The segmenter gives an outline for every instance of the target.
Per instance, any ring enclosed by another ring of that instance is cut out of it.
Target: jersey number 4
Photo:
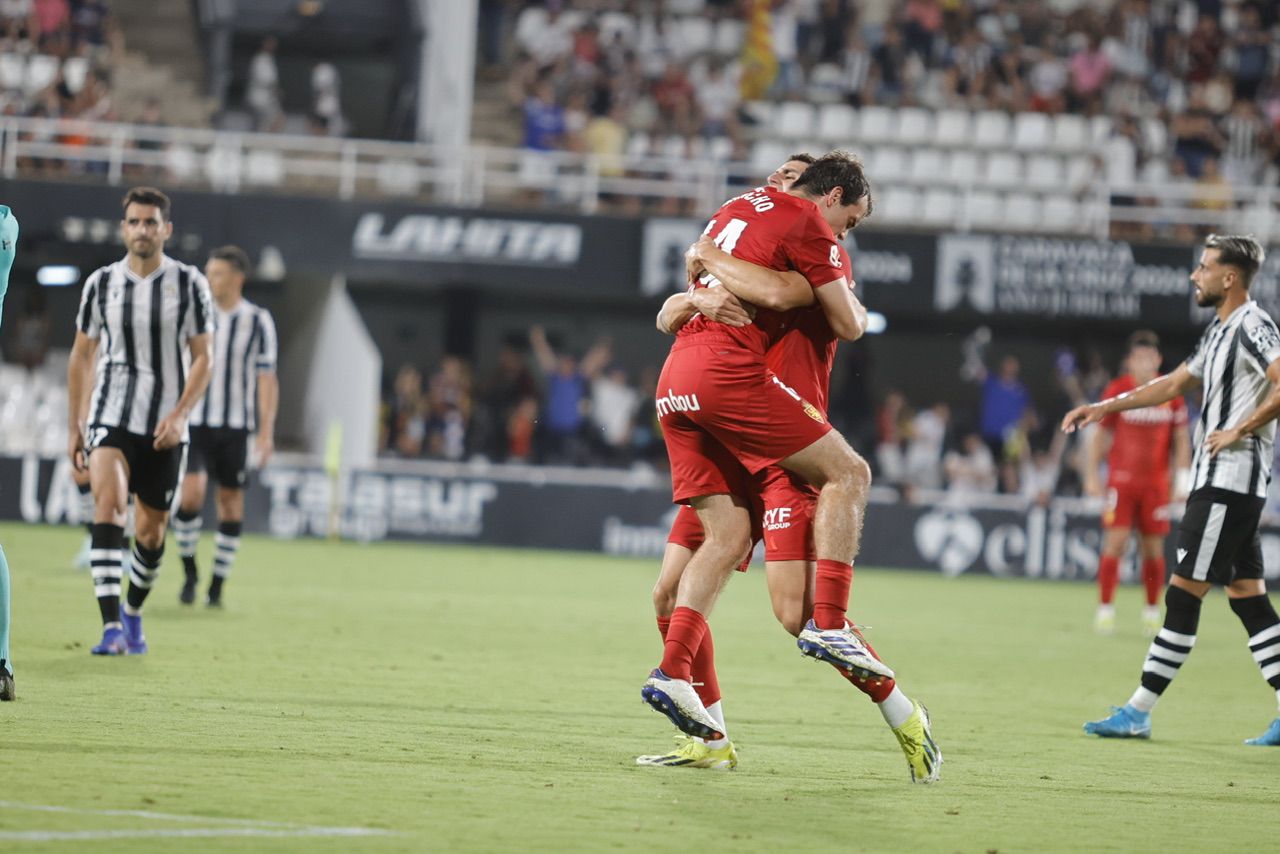
[[[738,218],[731,218],[713,239],[713,243],[725,252],[731,255],[749,222]],[[701,277],[702,284],[707,287],[720,286],[720,281],[708,272]],[[710,234],[718,221],[712,218],[704,231],[704,235]]]

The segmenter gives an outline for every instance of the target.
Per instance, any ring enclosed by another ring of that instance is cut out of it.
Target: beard
[[[1197,290],[1195,297],[1196,302],[1199,307],[1216,307],[1221,303],[1223,298],[1222,294],[1210,294],[1202,290]]]

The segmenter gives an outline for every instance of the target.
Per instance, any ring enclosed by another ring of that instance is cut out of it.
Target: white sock
[[[896,685],[890,695],[882,702],[877,705],[885,721],[893,729],[899,727],[909,719],[914,710],[914,704]]]
[[[136,609],[132,606],[126,603],[121,604],[122,613],[132,617],[141,615],[141,609]]]
[[[727,730],[723,715],[722,702],[718,701],[706,707],[708,713],[716,722],[722,734],[722,738],[713,740],[703,739],[698,739],[713,749],[717,749],[721,748],[728,743]]]
[[[1099,604],[1097,610],[1097,616],[1114,616],[1115,612],[1115,608],[1113,604]]]
[[[1139,686],[1134,693],[1127,704],[1142,712],[1150,713],[1155,706],[1160,696],[1149,690],[1144,687]],[[1278,692],[1278,699],[1280,699],[1280,692]]]
[[[1277,690],[1276,692],[1278,707],[1279,710],[1280,708],[1280,690]]]

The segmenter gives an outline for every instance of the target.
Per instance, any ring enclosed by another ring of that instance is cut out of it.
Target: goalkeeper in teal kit
[[[7,561],[2,546],[0,546],[0,701],[13,700],[15,691],[9,648],[10,600],[10,581]],[[18,235],[18,224],[12,212],[8,207],[0,205],[0,326],[3,321],[3,303],[15,255]]]

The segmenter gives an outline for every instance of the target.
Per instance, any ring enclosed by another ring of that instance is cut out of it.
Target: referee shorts
[[[1205,487],[1195,491],[1189,496],[1177,537],[1175,574],[1191,580],[1208,582],[1225,586],[1236,580],[1259,579],[1265,574],[1258,526],[1265,499],[1259,497],[1212,487]]]
[[[188,473],[203,473],[209,470],[218,486],[228,489],[242,489],[246,486],[248,430],[220,427],[195,426],[190,428],[191,443],[187,467]]]
[[[186,443],[164,450],[155,450],[153,437],[136,434],[119,427],[93,424],[89,426],[86,442],[89,455],[99,448],[115,448],[122,453],[129,470],[129,489],[139,501],[151,508],[167,512],[171,506],[180,477],[187,447]]]

